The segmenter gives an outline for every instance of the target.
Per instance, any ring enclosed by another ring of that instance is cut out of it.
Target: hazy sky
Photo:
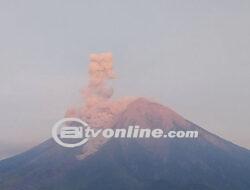
[[[16,152],[21,151],[50,137],[51,126],[64,115],[65,110],[70,106],[80,102],[80,91],[87,82],[88,55],[92,52],[112,51],[114,57],[116,70],[118,77],[114,84],[116,96],[133,95],[151,97],[170,107],[192,122],[237,144],[250,148],[250,9],[250,0],[209,0],[205,1],[191,0],[142,0],[128,0],[124,1],[110,0],[103,1],[91,0],[78,1],[74,0],[45,0],[41,1],[25,0],[0,0],[0,79],[1,83],[0,100],[1,128],[0,139],[0,158]]]

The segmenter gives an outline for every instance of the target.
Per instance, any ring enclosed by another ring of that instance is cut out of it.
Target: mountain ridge
[[[146,99],[139,99],[132,103],[118,116],[113,128],[122,128],[130,124],[139,124],[143,127],[155,127],[170,130],[181,130],[185,129],[199,130],[199,139],[111,139],[98,148],[98,150],[82,159],[76,157],[83,152],[84,147],[80,147],[69,149],[60,146],[50,139],[26,152],[11,158],[0,161],[0,190],[83,190],[87,189],[98,190],[104,189],[139,190],[163,189],[178,190],[236,190],[234,189],[246,190],[250,190],[250,151],[223,139],[188,121],[170,109],[157,103],[151,102]]]

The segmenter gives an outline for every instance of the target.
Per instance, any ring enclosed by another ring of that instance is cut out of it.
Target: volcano
[[[126,109],[118,115],[113,125],[114,128],[122,128],[126,126],[136,124],[146,128],[160,128],[168,130],[196,130],[200,133],[198,139],[112,139],[98,144],[98,146],[91,146],[87,144],[82,147],[72,148],[65,148],[55,143],[52,138],[26,152],[0,162],[0,189],[3,190],[164,190],[250,190],[250,151],[223,139],[205,130],[184,118],[170,109],[157,103],[149,101],[144,98],[138,98],[128,105]]]

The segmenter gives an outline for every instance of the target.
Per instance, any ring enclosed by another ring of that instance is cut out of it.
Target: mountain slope
[[[135,190],[167,189],[172,190],[233,190],[250,190],[250,151],[233,144],[214,135],[186,120],[170,109],[142,98],[131,103],[124,112],[120,114],[116,120],[114,127],[120,128],[135,124],[139,125],[146,128],[161,128],[167,130],[175,129],[178,130],[199,130],[199,139],[112,139],[100,146],[98,150],[80,160],[75,157],[83,152],[81,147],[71,149],[60,147],[51,139],[34,148],[27,152],[0,162],[0,190],[83,190],[87,189],[98,190],[104,189]]]

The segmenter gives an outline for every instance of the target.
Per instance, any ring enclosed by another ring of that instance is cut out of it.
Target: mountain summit
[[[157,128],[161,127],[166,129],[166,128],[170,129],[174,127],[174,125],[184,126],[188,124],[188,123],[183,117],[179,115],[169,108],[161,105],[157,103],[153,102],[150,101],[145,98],[138,98],[128,105],[126,110],[121,114],[120,114],[118,119],[118,123],[121,123],[126,126],[133,124],[136,124],[142,126],[140,127],[149,128]],[[161,122],[159,123],[151,123],[153,122]],[[148,125],[151,124],[151,126]],[[149,122],[148,124],[146,123]]]
[[[81,147],[71,149],[60,147],[51,139],[24,153],[0,162],[0,190],[7,190],[101,190],[105,189],[114,190],[154,190],[152,189],[162,190],[250,190],[250,151],[225,140],[201,128],[185,119],[181,116],[170,109],[157,103],[151,102],[144,98],[139,98],[130,103],[125,110],[116,117],[113,127],[120,128],[136,124],[146,128],[161,128],[167,130],[199,130],[199,139],[111,139],[102,143],[96,150],[89,153],[80,159],[78,157],[88,144]]]

